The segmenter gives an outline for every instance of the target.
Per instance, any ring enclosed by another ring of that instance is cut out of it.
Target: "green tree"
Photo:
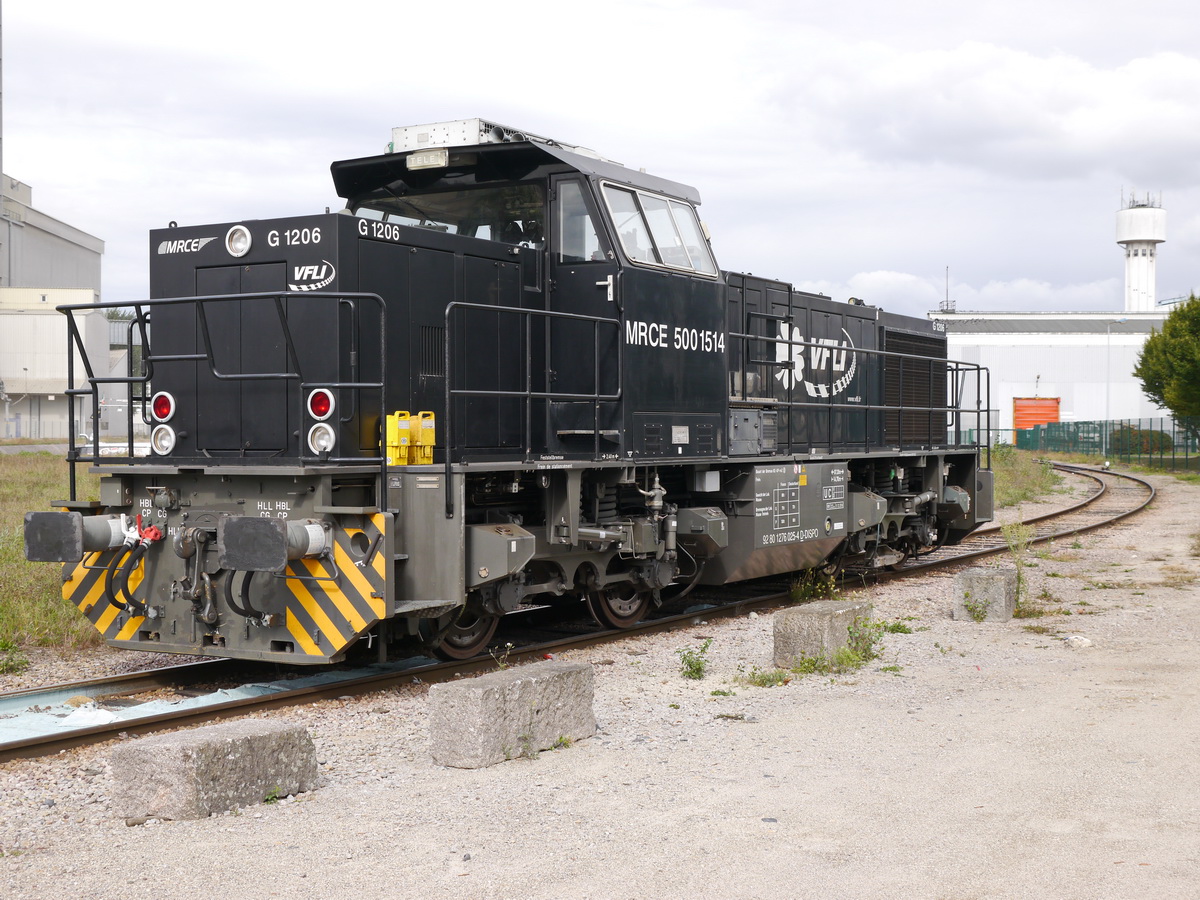
[[[1167,409],[1177,418],[1200,417],[1200,299],[1193,294],[1186,302],[1176,307],[1164,321],[1162,331],[1153,330],[1143,347],[1133,373],[1141,382],[1145,394],[1158,405]]]

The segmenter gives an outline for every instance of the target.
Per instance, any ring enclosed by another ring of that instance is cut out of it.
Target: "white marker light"
[[[308,434],[307,440],[309,448],[313,453],[318,455],[332,452],[336,443],[336,436],[334,430],[329,424],[322,422],[313,425]]]
[[[160,424],[153,429],[150,442],[152,450],[159,455],[165,455],[170,453],[174,448],[176,444],[176,434],[173,428],[168,425]]]
[[[249,231],[244,225],[235,225],[229,229],[225,238],[225,246],[230,255],[239,258],[245,256],[252,247],[252,239]]]

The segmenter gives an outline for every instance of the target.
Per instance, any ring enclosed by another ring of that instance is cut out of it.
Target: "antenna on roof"
[[[956,311],[956,304],[950,299],[949,292],[949,266],[945,267],[945,297],[941,304],[941,311],[952,313]]]

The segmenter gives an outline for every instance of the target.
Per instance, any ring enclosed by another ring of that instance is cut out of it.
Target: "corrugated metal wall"
[[[1040,425],[1059,422],[1060,398],[1056,397],[1018,397],[1013,399],[1013,420],[1015,429],[1025,429]]]

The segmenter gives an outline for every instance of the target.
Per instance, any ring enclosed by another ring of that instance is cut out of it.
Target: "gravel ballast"
[[[913,634],[885,634],[882,656],[853,674],[798,677],[774,689],[748,686],[738,676],[772,668],[772,614],[753,614],[567,653],[559,659],[593,666],[596,737],[476,771],[438,767],[431,761],[424,684],[270,713],[269,719],[307,727],[315,743],[320,772],[317,790],[206,819],[127,826],[113,806],[112,743],[0,766],[0,895],[5,897],[192,898],[214,892],[233,897],[501,897],[574,898],[715,897],[1195,897],[1200,880],[1200,671],[1193,536],[1200,528],[1200,487],[1154,477],[1160,499],[1135,519],[1054,547],[1025,568],[1030,594],[1059,615],[1001,623],[952,620],[953,572],[882,585],[868,592],[877,619],[906,622]],[[129,655],[102,651],[64,660],[42,653],[24,676],[0,676],[0,689],[78,678],[127,663]],[[707,677],[683,679],[677,649],[697,649],[709,638]]]

